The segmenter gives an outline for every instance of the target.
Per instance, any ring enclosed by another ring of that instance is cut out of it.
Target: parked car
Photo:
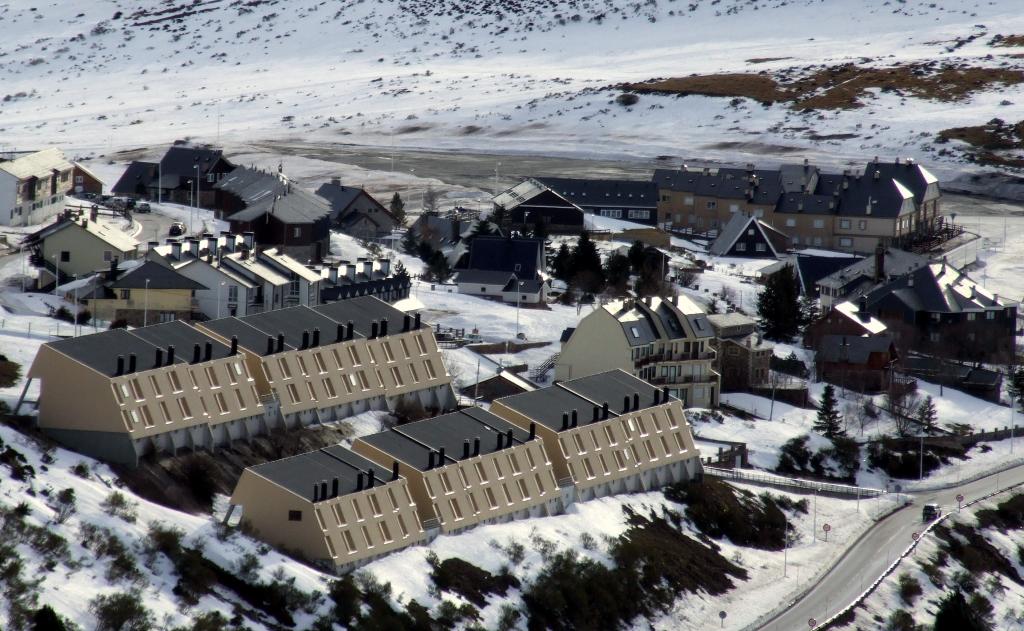
[[[941,507],[937,504],[925,504],[922,508],[922,521],[929,522],[933,521],[941,515]]]
[[[142,202],[137,205],[135,211],[138,213],[151,213],[151,207],[148,202]]]
[[[181,222],[175,222],[171,224],[168,232],[169,236],[173,237],[182,236],[186,231],[185,225]]]

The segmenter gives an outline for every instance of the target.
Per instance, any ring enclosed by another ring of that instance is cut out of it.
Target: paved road
[[[809,629],[808,619],[812,618],[822,622],[855,599],[912,541],[912,533],[923,528],[920,507],[927,503],[939,503],[945,511],[957,509],[956,495],[962,493],[966,502],[1014,484],[1024,484],[1024,465],[1010,470],[950,489],[913,494],[914,504],[895,513],[877,524],[855,544],[828,574],[798,603],[761,627],[767,631],[796,631]]]
[[[150,213],[133,213],[132,218],[141,225],[141,230],[135,237],[140,243],[144,244],[149,241],[158,241],[162,243],[168,236],[168,230],[171,224],[175,220],[158,212],[152,212]]]

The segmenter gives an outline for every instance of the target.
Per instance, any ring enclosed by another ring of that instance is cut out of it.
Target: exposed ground
[[[968,154],[975,161],[983,164],[1018,167],[1024,167],[1024,120],[1016,123],[1009,123],[997,118],[982,125],[959,127],[944,130],[939,133],[940,141],[958,140],[967,143],[971,148]]]

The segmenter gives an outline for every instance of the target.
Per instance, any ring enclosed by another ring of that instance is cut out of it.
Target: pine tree
[[[396,265],[392,274],[394,278],[402,280],[406,280],[410,279],[410,275],[407,269],[401,261],[397,261]]]
[[[646,249],[644,245],[641,241],[634,241],[634,242],[629,249],[627,255],[633,274],[640,274],[644,267],[646,256]]]
[[[1008,371],[1008,380],[1007,391],[1010,396],[1012,405],[1016,405],[1024,407],[1024,367],[1018,367],[1016,368],[1010,367]]]
[[[800,307],[798,299],[798,286],[792,266],[787,266],[778,272],[768,277],[764,288],[758,296],[757,307],[765,337],[774,340],[788,342],[798,333],[800,322]]]
[[[572,253],[571,262],[573,273],[572,282],[582,291],[589,293],[595,293],[600,291],[604,284],[603,269],[600,256],[595,244],[590,240],[588,231],[583,231],[578,239]]]
[[[532,237],[543,242],[547,241],[548,231],[547,226],[542,217],[538,214],[534,221],[532,233]]]
[[[405,204],[399,193],[395,192],[390,202],[389,209],[392,215],[397,219],[400,226],[404,226],[406,219]]]
[[[422,213],[429,215],[436,215],[438,210],[438,194],[433,189],[428,187],[422,194]]]
[[[491,236],[495,234],[493,227],[489,221],[485,219],[480,219],[475,225],[467,240],[471,240],[479,236]]]
[[[435,253],[433,246],[427,241],[421,241],[418,246],[416,255],[424,262],[429,262]]]
[[[495,206],[489,218],[492,223],[496,225],[499,229],[504,227],[508,220],[507,210],[501,205],[495,205]]]
[[[938,416],[936,409],[931,396],[927,396],[918,408],[916,415],[918,421],[924,429],[931,431],[935,429]]]
[[[414,231],[408,228],[401,242],[401,246],[404,253],[408,255],[419,255],[420,244]]]
[[[434,251],[428,262],[427,273],[429,278],[434,281],[441,283],[446,282],[451,275],[451,269],[444,254],[439,251]]]
[[[610,292],[618,295],[622,295],[626,292],[630,275],[630,271],[631,267],[629,257],[617,253],[609,256],[606,263],[605,272],[607,284],[607,288]]]
[[[573,271],[571,266],[572,258],[571,253],[567,244],[563,241],[553,259],[551,265],[551,270],[554,277],[560,280],[567,282],[573,277]]]
[[[808,295],[802,295],[799,301],[800,323],[800,330],[803,331],[809,325],[817,320],[820,316],[820,311],[818,301],[814,298]]]
[[[831,384],[827,384],[824,389],[813,429],[819,432],[829,439],[839,436],[846,435],[841,426],[842,418],[838,411],[838,405],[835,395],[834,388]]]
[[[972,607],[967,601],[962,591],[958,588],[941,600],[935,616],[933,631],[990,631],[993,627],[992,623],[976,607]]]

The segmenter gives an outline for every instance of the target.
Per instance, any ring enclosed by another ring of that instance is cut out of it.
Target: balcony
[[[706,383],[713,383],[715,378],[714,375],[676,375],[675,377],[661,376],[654,377],[647,380],[651,385],[665,386]]]
[[[643,357],[634,361],[634,367],[639,368],[655,363],[681,362],[707,360],[713,360],[717,353],[713,350],[707,350],[703,352],[677,353],[660,353]]]

